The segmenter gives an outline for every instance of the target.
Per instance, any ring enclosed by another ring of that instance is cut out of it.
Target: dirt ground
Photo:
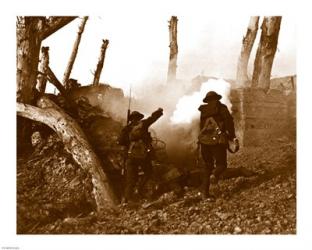
[[[62,143],[52,136],[44,145],[37,147],[30,156],[22,157],[17,160],[17,234],[24,234],[296,234],[296,145],[286,139],[267,143],[259,147],[242,147],[238,153],[228,155],[229,167],[244,167],[255,172],[255,176],[234,178],[220,181],[219,188],[212,186],[212,192],[218,197],[215,202],[204,201],[199,198],[197,189],[192,187],[187,188],[183,197],[178,197],[172,192],[163,194],[154,205],[148,206],[143,201],[135,206],[119,206],[119,211],[100,216],[96,213],[95,204],[92,193],[92,185],[89,175],[76,165],[69,154],[64,151]]]

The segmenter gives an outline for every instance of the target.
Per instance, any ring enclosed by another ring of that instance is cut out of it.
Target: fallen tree
[[[26,118],[43,123],[53,129],[62,140],[66,149],[72,156],[75,161],[84,169],[89,172],[92,178],[94,196],[97,206],[97,210],[100,214],[107,209],[116,209],[117,200],[114,193],[111,188],[107,177],[102,168],[101,163],[97,156],[93,151],[84,133],[76,121],[50,100],[47,97],[43,96],[37,100],[37,107],[30,105],[21,103],[17,103],[17,115]]]

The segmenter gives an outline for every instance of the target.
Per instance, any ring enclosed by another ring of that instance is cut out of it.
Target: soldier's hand
[[[158,110],[156,111],[163,112],[163,109],[162,108],[158,108]]]
[[[241,147],[240,146],[240,144],[238,138],[235,137],[233,140],[234,143],[237,148]]]

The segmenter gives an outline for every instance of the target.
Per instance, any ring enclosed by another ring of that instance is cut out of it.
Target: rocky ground
[[[52,136],[49,140],[42,145],[37,147],[30,156],[19,158],[17,162],[17,233],[22,234],[143,234],[296,234],[296,149],[295,144],[286,140],[276,141],[260,147],[243,148],[236,154],[228,156],[230,167],[244,167],[254,171],[258,174],[250,177],[239,177],[221,181],[218,188],[214,186],[212,190],[218,198],[215,202],[202,201],[198,195],[198,190],[193,187],[186,188],[184,197],[178,197],[172,192],[165,193],[154,203],[141,203],[136,206],[120,206],[117,213],[108,213],[100,217],[95,213],[95,204],[92,193],[92,184],[88,175],[74,163],[70,156],[64,150],[61,142]]]

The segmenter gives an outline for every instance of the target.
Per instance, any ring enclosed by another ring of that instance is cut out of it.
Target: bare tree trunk
[[[17,63],[16,91],[17,89],[16,97],[17,101],[25,103],[32,104],[34,100],[36,82],[40,48],[41,44],[38,31],[40,30],[43,24],[43,19],[35,17],[18,17],[16,38],[17,40],[17,50],[16,52],[17,58],[16,65]],[[30,138],[31,126],[31,122],[21,117],[17,117],[17,153],[19,154],[24,153],[24,149],[31,144]]]
[[[47,80],[47,74],[49,66],[49,47],[42,47],[41,50],[41,57],[40,61],[39,68],[38,82],[37,87],[40,93],[45,93],[46,86]]]
[[[262,88],[266,91],[268,91],[270,87],[270,80],[272,67],[275,54],[277,48],[279,31],[282,17],[280,16],[273,16],[269,17],[265,17],[261,27],[262,31],[260,41],[256,55],[254,66],[254,70],[252,80],[252,87],[258,87]]]
[[[100,77],[104,63],[105,55],[107,47],[109,43],[109,40],[103,40],[103,42],[101,47],[100,56],[97,65],[96,70],[94,76],[93,85],[98,85],[99,83]]]
[[[99,160],[89,144],[85,134],[75,120],[68,115],[54,103],[46,97],[42,96],[37,103],[38,108],[31,105],[17,103],[17,115],[33,120],[41,122],[45,124],[54,130],[62,140],[67,151],[72,154],[73,158],[81,167],[89,172],[92,177],[93,189],[97,206],[98,212],[104,211],[108,209],[116,209],[117,200],[109,184],[108,179],[102,168]]]
[[[68,89],[67,82],[69,78],[75,61],[78,51],[79,46],[84,28],[88,19],[88,17],[86,16],[84,17],[83,17],[82,21],[78,29],[77,35],[73,48],[70,58],[65,71],[63,79],[63,84],[67,90],[67,87]]]
[[[177,36],[177,22],[178,20],[176,16],[172,16],[170,21],[169,22],[169,32],[170,46],[169,44],[170,50],[169,63],[167,79],[167,82],[170,82],[176,80],[176,76],[177,60],[178,49]]]
[[[19,17],[17,24],[17,101],[25,103],[32,103],[34,96],[34,89],[36,84],[37,72],[41,42],[39,32],[43,25],[44,19],[36,17]]]
[[[17,17],[16,37],[17,41],[16,59],[17,69],[16,85],[17,83],[17,93],[16,97],[17,101],[28,104],[32,104],[34,100],[37,75],[40,49],[42,40],[44,39],[62,27],[74,19],[76,17],[49,17],[51,18],[29,16],[23,17]],[[23,144],[28,145],[30,144],[30,133],[31,123],[23,118],[18,117],[17,126],[18,154],[23,148]]]
[[[251,16],[250,19],[248,27],[247,32],[243,39],[241,53],[238,62],[237,72],[236,79],[236,83],[238,86],[242,86],[246,85],[246,82],[248,82],[248,77],[247,73],[248,67],[248,63],[253,45],[256,37],[258,28],[259,16]]]

